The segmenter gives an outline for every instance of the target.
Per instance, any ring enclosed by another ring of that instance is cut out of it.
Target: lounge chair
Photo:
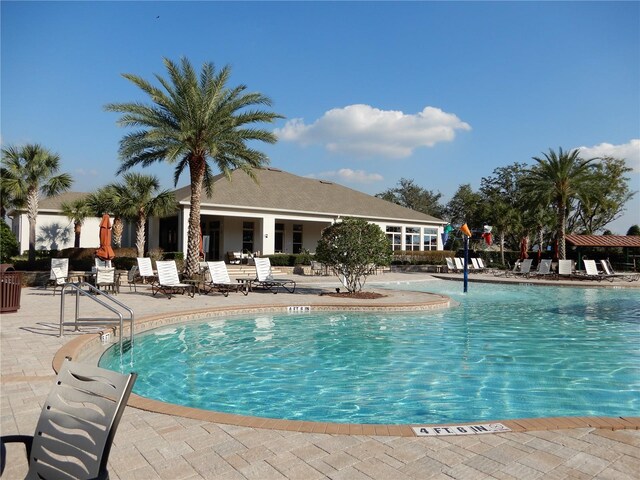
[[[323,264],[319,262],[315,261],[311,261],[311,273],[314,275],[323,275],[325,270]]]
[[[227,252],[227,257],[229,265],[230,264],[241,264],[243,255],[242,256],[242,252]]]
[[[136,286],[136,282],[140,277],[138,273],[138,267],[137,265],[133,265],[127,274],[127,280],[130,290],[133,287],[135,293],[137,291]]]
[[[473,267],[473,271],[475,271],[479,273],[483,273],[485,269],[483,269],[485,268],[480,266],[480,261],[481,259],[474,257],[470,259]]]
[[[147,283],[154,284],[157,280],[157,276],[153,269],[152,265],[151,258],[147,257],[137,257],[138,275],[142,279],[143,283]]]
[[[552,275],[551,268],[551,263],[552,263],[551,259],[542,259],[538,265],[538,267],[536,271],[531,273],[531,275],[537,276],[541,276],[542,277]]]
[[[459,257],[454,257],[454,261],[456,269],[459,272],[463,272],[464,270],[464,259]]]
[[[258,286],[277,294],[280,287],[290,293],[294,293],[296,285],[295,281],[288,279],[274,279],[269,258],[262,258],[256,257],[255,260],[256,276],[256,280],[252,281],[252,286]]]
[[[48,285],[53,285],[53,294],[55,295],[56,288],[60,287],[61,289],[68,280],[68,274],[69,258],[52,258],[51,263],[50,277],[45,286],[46,289]]]
[[[156,295],[158,292],[162,293],[171,299],[173,294],[178,293],[187,293],[190,297],[194,297],[194,284],[182,283],[179,278],[176,264],[174,260],[167,261],[156,261],[158,277],[157,283],[152,284],[152,295]]]
[[[96,274],[96,281],[95,286],[100,290],[110,291],[116,295],[119,291],[115,272],[115,268],[111,267],[97,267]]]
[[[602,279],[606,279],[612,282],[613,278],[608,276],[605,274],[598,271],[597,266],[595,260],[584,259],[583,262],[585,268],[585,272],[575,276],[578,278],[591,279],[601,281]]]
[[[616,273],[611,266],[610,262],[607,259],[601,260],[601,265],[605,274],[609,276],[613,279],[619,278],[630,282],[633,281],[638,281],[640,278],[640,273]]]
[[[574,275],[573,260],[558,260],[558,277],[571,277]]]
[[[520,260],[517,260],[511,270],[497,270],[494,272],[494,276],[504,276],[506,277],[513,276],[518,272],[520,268],[521,262]]]
[[[210,281],[205,282],[205,286],[214,291],[221,292],[226,298],[230,292],[237,292],[241,291],[244,295],[248,295],[248,289],[242,287],[245,287],[239,283],[231,281],[226,265],[224,261],[211,261],[206,263],[210,279]]]
[[[64,360],[56,381],[45,402],[33,436],[25,435],[9,435],[1,437],[1,458],[0,475],[4,469],[6,457],[5,444],[18,442],[25,445],[29,468],[27,479],[59,479],[63,478],[108,479],[107,465],[111,447],[122,415],[137,377],[136,373],[122,374],[78,362]]]
[[[458,270],[454,262],[453,258],[449,257],[445,257],[447,268],[448,273],[454,273],[458,271]]]
[[[525,259],[521,262],[519,271],[513,272],[514,277],[515,276],[520,276],[529,277],[531,273],[532,259]]]
[[[480,257],[477,258],[478,265],[482,272],[486,272],[489,271],[489,268],[485,266],[483,259]]]

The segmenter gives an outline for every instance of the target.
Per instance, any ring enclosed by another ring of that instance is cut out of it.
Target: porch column
[[[262,239],[262,255],[271,255],[275,253],[275,217],[271,215],[265,215],[262,219],[262,227],[261,231]]]
[[[178,215],[178,233],[177,231],[178,243],[177,250],[182,251],[185,260],[187,256],[188,240],[188,225],[190,210],[189,206],[184,208],[179,210]]]

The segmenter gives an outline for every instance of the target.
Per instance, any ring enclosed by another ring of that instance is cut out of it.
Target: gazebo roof
[[[594,247],[640,247],[640,236],[630,235],[625,236],[617,235],[589,235],[567,234],[565,240],[575,246]]]

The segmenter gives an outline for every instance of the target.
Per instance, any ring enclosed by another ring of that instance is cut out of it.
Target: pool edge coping
[[[413,427],[442,427],[457,426],[461,423],[425,424],[350,424],[278,419],[241,415],[200,409],[162,402],[132,393],[128,402],[128,406],[146,411],[215,423],[255,428],[291,431],[307,433],[408,437],[417,437]],[[640,430],[640,417],[554,417],[485,421],[476,422],[475,424],[502,423],[512,432],[495,432],[502,433],[583,428],[594,428],[612,430],[628,429],[633,430]],[[198,320],[213,314],[217,316],[259,313],[287,312],[288,306],[278,305],[245,306],[230,306],[191,310],[183,312],[154,315],[142,317],[134,326],[134,333],[140,333],[158,327]],[[117,332],[117,326],[95,333],[82,334],[63,345],[55,354],[52,363],[53,371],[58,372],[65,358],[78,359],[97,363],[105,348],[100,341],[103,332]],[[440,297],[439,301],[377,305],[373,306],[366,304],[349,305],[341,304],[308,304],[313,310],[325,311],[413,311],[448,308],[454,300],[443,295],[431,294]],[[130,327],[126,327],[121,334],[127,335]],[[466,426],[474,422],[464,422]]]

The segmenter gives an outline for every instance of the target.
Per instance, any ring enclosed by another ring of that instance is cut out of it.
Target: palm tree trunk
[[[558,255],[559,259],[566,260],[566,254],[565,231],[566,227],[565,208],[563,203],[560,203],[558,210],[558,219],[557,217],[558,225]]]
[[[203,183],[205,168],[205,162],[204,158],[193,157],[190,162],[191,190],[191,200],[190,198],[191,209],[189,214],[188,231],[187,239],[188,243],[187,248],[187,256],[185,264],[185,275],[190,278],[199,273],[199,257],[200,235],[200,209]]]
[[[136,243],[137,253],[138,257],[144,257],[144,249],[146,237],[145,232],[146,217],[143,212],[139,212],[137,221],[136,226]]]
[[[502,265],[505,265],[504,247],[505,243],[505,233],[501,231],[500,234],[500,245],[501,261]]]
[[[29,242],[28,261],[31,265],[35,262],[36,242],[36,224],[38,208],[38,190],[31,189],[27,195],[27,215],[29,226]]]
[[[74,236],[75,234],[74,241],[74,248],[80,248],[80,244],[81,230],[82,224],[78,223],[74,223]]]
[[[120,247],[122,242],[123,226],[122,221],[119,217],[115,217],[113,222],[112,229],[113,242],[115,246]]]

